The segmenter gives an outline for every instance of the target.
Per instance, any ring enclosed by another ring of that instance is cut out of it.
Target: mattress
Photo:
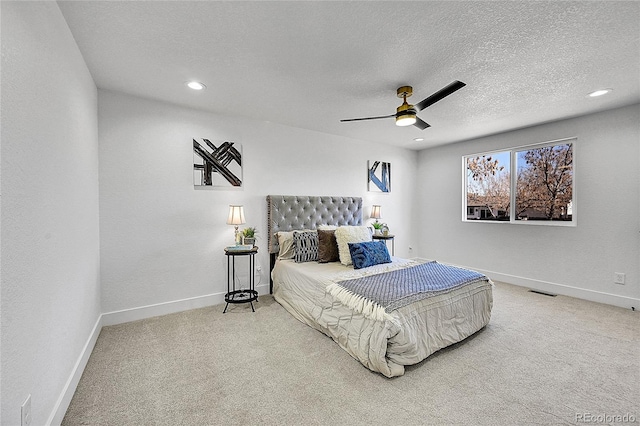
[[[392,263],[378,265],[357,270],[339,263],[320,263],[314,262],[296,263],[292,260],[277,260],[272,272],[274,299],[297,319],[329,336],[354,358],[371,370],[389,377],[404,375],[404,366],[418,363],[440,349],[461,341],[480,330],[489,322],[493,301],[491,280],[476,282],[459,287],[448,292],[424,299],[390,312],[384,319],[374,319],[344,305],[326,290],[331,284],[340,281],[417,265],[416,261],[392,257]]]

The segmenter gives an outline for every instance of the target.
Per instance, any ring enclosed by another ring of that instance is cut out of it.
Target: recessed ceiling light
[[[614,89],[601,89],[593,92],[588,95],[590,97],[596,97],[604,95],[609,93]]]
[[[191,81],[186,83],[186,85],[190,88],[194,90],[202,90],[206,88],[206,86],[202,83],[195,81]]]
[[[417,142],[425,141],[424,140],[424,138],[421,138],[420,137],[412,139]]]

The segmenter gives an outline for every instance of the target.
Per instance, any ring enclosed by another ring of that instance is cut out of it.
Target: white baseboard
[[[470,267],[459,265],[450,264],[450,265],[477,271],[487,276],[493,280],[528,288],[534,290],[567,296],[629,309],[633,308],[640,309],[640,299],[580,288],[551,282],[523,277]],[[414,260],[423,261],[431,261],[428,259],[417,257]],[[446,264],[446,262],[440,262]]]
[[[224,293],[211,294],[156,304],[105,313],[102,314],[102,325],[106,326],[119,324],[168,314],[220,304],[224,302]],[[255,286],[259,294],[269,294],[269,284]]]
[[[634,308],[637,310],[640,308],[640,299],[592,290],[580,288],[562,284],[533,279],[491,271],[474,268],[467,269],[473,269],[486,275],[493,280],[507,283],[529,288],[535,290],[572,297],[629,309]]]
[[[78,359],[73,367],[72,372],[63,389],[46,423],[47,426],[56,425],[60,425],[65,415],[90,356],[94,348],[102,327],[102,315],[100,315],[97,320],[91,332],[87,341],[82,350]]]

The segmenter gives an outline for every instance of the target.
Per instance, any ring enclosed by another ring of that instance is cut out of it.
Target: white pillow
[[[348,243],[355,243],[372,241],[371,233],[368,227],[364,226],[341,226],[336,229],[335,235],[338,247],[340,262],[345,265],[351,265],[352,261],[348,245]]]

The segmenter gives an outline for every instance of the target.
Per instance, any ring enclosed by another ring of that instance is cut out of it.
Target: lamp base
[[[238,225],[236,225],[235,228],[235,235],[234,233],[235,244],[236,246],[241,244],[241,240],[240,235],[238,228]]]

